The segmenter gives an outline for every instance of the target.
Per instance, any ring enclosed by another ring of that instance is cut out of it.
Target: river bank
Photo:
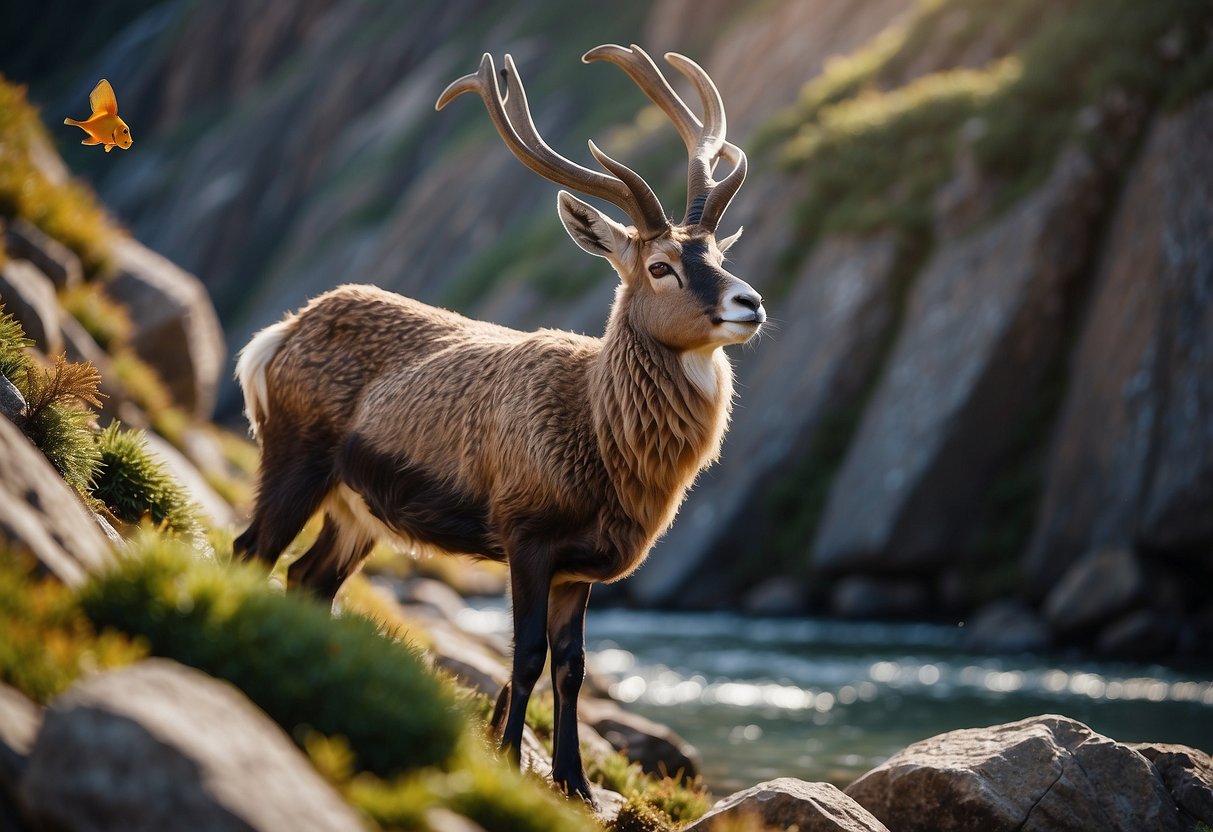
[[[753,618],[729,613],[684,613],[592,608],[586,625],[591,669],[609,681],[611,693],[631,710],[669,726],[701,751],[704,781],[716,794],[726,794],[778,776],[829,782],[841,788],[909,744],[946,731],[1009,722],[1042,713],[1061,713],[1119,740],[1179,743],[1213,750],[1213,666],[1174,668],[1150,664],[1090,661],[1058,655],[993,656],[965,652],[963,627],[932,624],[843,622],[830,620]],[[508,610],[503,599],[480,600],[461,615],[460,623],[471,631],[509,634]]]

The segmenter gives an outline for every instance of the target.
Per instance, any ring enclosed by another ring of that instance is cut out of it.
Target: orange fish
[[[102,78],[88,96],[92,113],[86,121],[79,121],[69,118],[64,118],[64,124],[78,126],[88,134],[82,145],[104,145],[107,153],[116,146],[127,150],[133,144],[129,128],[117,114],[117,104],[114,92],[109,82]]]

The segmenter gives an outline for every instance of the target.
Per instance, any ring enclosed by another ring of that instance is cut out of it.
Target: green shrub
[[[451,695],[427,669],[415,650],[377,635],[374,624],[357,617],[332,619],[327,608],[305,598],[283,596],[271,590],[261,572],[250,567],[226,567],[196,558],[186,546],[163,541],[147,544],[82,590],[82,604],[95,623],[145,638],[152,653],[190,665],[235,684],[300,743],[312,731],[346,738],[359,769],[385,775],[446,763],[465,728],[464,719],[451,702]]]
[[[93,426],[94,414],[81,405],[100,406],[98,387],[101,375],[90,363],[69,363],[60,355],[51,369],[42,368],[32,359],[27,348],[33,343],[27,339],[21,326],[13,317],[4,313],[0,303],[0,372],[16,386],[26,401],[26,414],[20,428],[43,453],[69,485],[83,496],[88,494],[89,485],[99,463],[99,451],[96,444]]]
[[[645,801],[634,795],[626,803],[621,809],[618,815],[608,828],[612,832],[670,832],[673,828],[668,817]]]
[[[708,792],[698,780],[685,784],[672,777],[656,778],[644,773],[639,763],[629,761],[621,752],[606,757],[587,759],[586,772],[590,780],[627,797],[630,804],[636,804],[627,823],[644,824],[655,816],[671,828],[690,822],[700,817],[710,808],[712,801]],[[640,825],[620,828],[644,829],[649,827]]]
[[[174,533],[194,535],[199,532],[197,510],[183,486],[165,470],[163,465],[148,453],[142,431],[123,430],[116,421],[101,433],[98,443],[100,464],[93,478],[92,495],[103,503],[119,520],[135,525],[148,517],[155,526],[162,526]]]
[[[132,663],[146,652],[142,645],[112,631],[98,633],[80,608],[74,593],[54,577],[35,575],[31,560],[0,550],[0,662],[0,680],[40,703],[46,703],[86,672]]]
[[[27,338],[21,325],[13,316],[4,313],[4,306],[0,302],[0,375],[3,375],[15,384],[18,378],[24,375],[31,362],[26,351],[28,347],[33,346],[33,341]]]
[[[96,442],[94,424],[95,414],[82,405],[101,406],[99,392],[100,374],[91,363],[69,363],[64,356],[58,356],[52,368],[41,368],[31,364],[25,369],[24,378],[11,379],[25,397],[27,405],[23,431],[55,467],[67,483],[83,496],[88,494],[91,482],[100,461],[100,452]]]

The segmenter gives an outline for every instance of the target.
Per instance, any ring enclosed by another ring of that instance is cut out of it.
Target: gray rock
[[[747,614],[761,616],[788,616],[804,614],[807,610],[807,590],[798,579],[786,576],[776,576],[762,582],[745,593],[741,600],[741,610]]]
[[[1153,763],[1180,809],[1195,821],[1213,826],[1213,760],[1208,753],[1186,746],[1175,744],[1143,743],[1128,744]]]
[[[18,217],[8,225],[5,236],[5,247],[12,258],[28,261],[49,278],[57,289],[69,288],[82,282],[83,270],[80,259],[67,246],[47,234],[23,218]]]
[[[112,563],[113,553],[108,541],[81,502],[41,453],[18,428],[7,420],[0,419],[0,543],[16,550],[30,552],[44,570],[73,586],[80,585],[89,573]]]
[[[850,785],[845,792],[898,832],[959,832],[976,829],[992,832],[1082,832],[1093,829],[1122,832],[1180,832],[1178,809],[1154,766],[1133,749],[1096,733],[1083,724],[1062,716],[1044,715],[1000,726],[952,731],[909,746]]]
[[[965,628],[965,646],[971,650],[1004,654],[1040,651],[1048,647],[1050,642],[1049,632],[1041,616],[1024,602],[1015,600],[1002,600],[991,603],[979,610]]]
[[[590,727],[608,741],[613,748],[624,753],[631,761],[639,763],[643,770],[651,774],[666,775],[683,779],[693,779],[700,772],[701,762],[697,749],[666,726],[625,711],[613,701],[586,697],[578,701],[578,715],[582,724]]]
[[[0,683],[0,794],[14,802],[17,792],[17,787],[42,721],[42,713],[40,708],[19,691]]]
[[[464,684],[494,699],[509,677],[509,672],[501,657],[467,634],[446,622],[430,620],[426,626],[432,638],[430,653],[435,665],[451,673]]]
[[[213,410],[220,378],[224,373],[227,354],[217,315],[206,291],[198,279],[159,255],[132,240],[120,239],[113,244],[118,273],[104,284],[108,294],[127,308],[134,326],[131,345],[140,358],[155,370],[177,403],[189,413],[201,419],[209,418]]]
[[[1213,408],[1213,240],[1213,144],[1207,140],[1213,128],[1213,95],[1205,95],[1180,113],[1160,117],[1148,137],[1119,200],[1095,274],[1092,301],[1072,361],[1069,386],[1053,438],[1042,503],[1026,563],[1033,590],[1042,596],[1069,566],[1093,546],[1135,544],[1143,551],[1208,551],[1213,538]]]
[[[282,730],[232,686],[167,660],[151,659],[123,669],[82,679],[51,704],[30,756],[21,791],[29,813],[45,827],[81,830],[195,829],[200,830],[358,830],[364,824],[310,765]]]
[[[719,801],[699,820],[685,828],[684,832],[711,832],[715,829],[741,828],[736,825],[755,818],[768,828],[796,829],[800,832],[888,832],[888,827],[855,801],[831,784],[806,782],[792,778],[778,778],[734,794]]]
[[[235,525],[236,515],[233,509],[213,488],[202,474],[187,457],[168,441],[153,432],[149,431],[145,433],[146,447],[150,455],[161,463],[169,474],[181,484],[191,500],[202,512],[212,525],[220,527]]]
[[[1149,659],[1167,655],[1175,645],[1178,634],[1178,622],[1175,613],[1151,608],[1131,612],[1112,621],[1102,629],[1096,641],[1096,649],[1101,655],[1124,659]]]
[[[457,592],[445,583],[431,578],[413,577],[398,586],[398,600],[403,604],[425,606],[450,623],[455,623],[460,611],[466,608],[467,604]]]
[[[67,359],[72,362],[89,362],[97,369],[101,377],[99,389],[103,396],[99,413],[103,423],[118,418],[125,426],[142,428],[148,425],[148,419],[129,398],[128,394],[113,365],[109,354],[99,346],[93,337],[76,318],[64,313],[60,318],[60,327]]]
[[[21,260],[11,260],[0,266],[0,303],[5,313],[10,314],[21,323],[27,337],[32,340],[38,349],[49,356],[57,356],[65,349],[60,327],[61,314],[54,287],[49,278],[29,262]]]
[[[27,404],[19,389],[5,376],[0,375],[0,414],[11,421],[19,424],[24,418]]]
[[[1074,151],[1063,153],[1046,184],[984,229],[943,244],[917,277],[894,350],[833,485],[813,546],[814,567],[829,572],[907,572],[939,569],[966,548],[983,495],[1024,406],[1041,392],[1047,367],[1064,342],[1064,298],[1070,286],[1082,273],[1086,243],[1097,227],[1102,179],[1089,159]]]
[[[927,587],[922,581],[910,578],[886,578],[863,575],[850,575],[835,582],[830,590],[830,607],[832,612],[840,616],[853,619],[923,617],[931,612],[931,598]]]
[[[1053,631],[1065,635],[1084,630],[1107,621],[1125,611],[1144,597],[1146,590],[1145,577],[1134,553],[1125,548],[1113,547],[1093,551],[1071,567],[1049,594],[1044,603],[1043,613]]]
[[[727,593],[737,585],[730,577],[743,562],[760,563],[767,557],[763,540],[788,519],[773,515],[770,498],[794,464],[807,453],[824,421],[856,405],[875,371],[895,315],[894,277],[898,262],[898,246],[892,234],[872,237],[834,237],[821,242],[800,272],[789,297],[779,305],[795,316],[755,350],[738,354],[737,378],[742,402],[733,412],[732,424],[720,461],[701,475],[675,522],[643,567],[624,584],[628,592],[642,603],[676,600],[684,604],[700,585],[716,578]]]

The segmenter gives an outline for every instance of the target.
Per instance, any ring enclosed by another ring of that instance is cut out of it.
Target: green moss
[[[681,772],[675,772],[673,777],[654,778],[644,773],[639,763],[629,761],[621,752],[606,757],[588,759],[585,771],[590,780],[627,797],[631,806],[626,823],[643,824],[655,820],[665,823],[657,829],[674,828],[701,817],[710,807],[712,802],[709,794],[699,781],[683,782],[680,778]],[[648,828],[641,825],[618,827],[622,829]]]
[[[612,832],[670,832],[674,829],[667,816],[642,799],[632,796],[620,810],[618,815],[608,828]]]
[[[175,534],[194,536],[200,531],[196,508],[183,486],[165,470],[163,465],[148,453],[143,431],[123,430],[116,421],[103,431],[99,437],[100,465],[93,479],[91,493],[120,520],[133,524],[149,519],[153,525]]]
[[[6,314],[2,303],[0,303],[0,373],[13,382],[25,374],[31,363],[26,349],[33,345],[33,341],[27,338],[21,325],[12,315]]]
[[[80,608],[74,593],[54,577],[34,575],[32,560],[0,550],[0,633],[0,681],[17,689],[36,702],[45,704],[86,672],[132,663],[147,652],[141,644],[111,631],[97,632]]]
[[[109,240],[118,232],[101,207],[94,194],[80,183],[73,181],[59,183],[51,181],[33,162],[34,147],[40,145],[49,149],[53,146],[33,107],[26,100],[25,89],[0,76],[0,179],[0,217],[24,217],[70,248],[80,257],[86,272],[91,275],[106,271],[113,265]]]
[[[22,430],[42,452],[69,485],[83,496],[87,496],[100,460],[100,454],[96,441],[93,413],[85,405],[100,406],[98,387],[101,376],[90,363],[72,364],[60,355],[52,368],[41,368],[30,362],[12,381],[24,396],[27,404]]]
[[[519,773],[478,746],[467,746],[448,773],[431,770],[389,781],[370,777],[354,777],[343,789],[347,799],[385,830],[406,830],[431,829],[425,814],[434,808],[444,808],[470,819],[485,829],[506,832],[579,832],[599,827],[596,821],[579,803],[565,799],[533,775]]]
[[[1066,3],[1032,0],[993,4],[969,0],[935,0],[921,4],[909,22],[882,35],[852,57],[832,63],[818,79],[807,85],[798,103],[775,119],[764,134],[766,143],[778,147],[784,163],[804,177],[804,196],[798,215],[802,247],[821,233],[892,226],[928,236],[931,197],[950,173],[961,128],[972,124],[974,160],[991,182],[1001,183],[1004,206],[1044,177],[1062,144],[1081,139],[1078,111],[1117,96],[1146,105],[1188,96],[1213,84],[1213,69],[1199,33],[1207,29],[1213,14],[1202,0],[1164,0],[1146,4],[1131,0],[1072,0]],[[962,62],[972,49],[998,57],[983,68],[936,71],[899,86],[901,79],[926,60],[936,67]]]
[[[463,717],[451,702],[451,695],[427,669],[416,651],[379,635],[374,624],[358,617],[332,618],[327,608],[305,598],[272,592],[261,571],[200,560],[187,547],[161,541],[144,544],[114,569],[92,581],[82,592],[83,607],[98,626],[111,627],[146,640],[153,655],[171,658],[233,683],[301,743],[310,731],[346,738],[359,769],[385,776],[448,762],[465,729]]]
[[[903,228],[918,236],[928,234],[931,217],[931,197],[952,171],[960,126],[983,109],[991,98],[1019,78],[1022,69],[1016,60],[1010,58],[984,70],[957,70],[931,75],[891,92],[860,95],[824,109],[816,120],[806,125],[784,146],[783,159],[793,170],[805,172],[804,191],[796,216],[805,241],[829,232],[868,231],[888,226]]]
[[[113,300],[103,291],[101,282],[95,281],[77,285],[60,291],[58,297],[60,305],[67,313],[77,320],[102,349],[110,352],[129,343],[133,327],[125,307]]]

